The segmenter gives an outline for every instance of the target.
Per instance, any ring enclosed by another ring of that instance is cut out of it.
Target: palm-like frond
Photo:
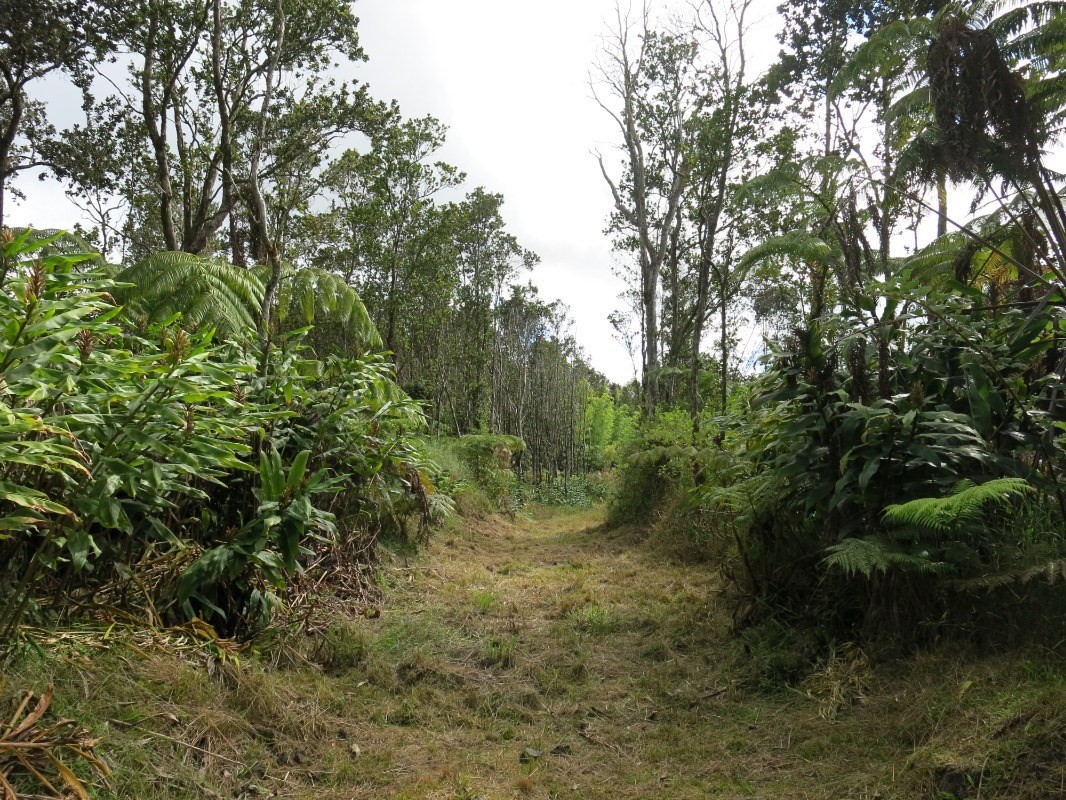
[[[1055,24],[1066,10],[1066,3],[1059,0],[1019,3],[1012,0],[991,5],[987,21],[978,19],[986,24],[986,27],[1002,41],[1015,39],[1020,41],[1026,37],[1026,31],[1039,33],[1042,28]]]
[[[944,571],[946,567],[944,563],[931,560],[927,554],[909,552],[900,544],[881,537],[868,537],[866,538],[849,538],[826,549],[827,554],[823,562],[829,568],[838,569],[850,576],[859,575],[869,578],[875,573],[885,574],[893,570],[927,573],[935,573]]]
[[[805,231],[792,231],[786,234],[769,238],[747,251],[739,262],[739,269],[745,269],[770,257],[781,256],[796,261],[809,263],[828,264],[835,263],[838,259],[836,251],[822,239]]]
[[[245,269],[221,260],[182,252],[164,251],[152,255],[141,262],[118,273],[116,280],[134,285],[124,291],[121,298],[135,314],[143,314],[150,323],[159,323],[179,314],[187,328],[213,327],[223,336],[256,326],[260,318],[268,271],[266,266]],[[358,293],[338,276],[317,268],[296,268],[285,264],[278,290],[278,321],[288,329],[316,326],[315,337],[321,346],[327,340],[335,340],[336,349],[346,354],[380,348],[381,339]]]
[[[278,290],[278,319],[285,327],[301,327],[312,324],[318,330],[320,343],[327,337],[335,337],[342,352],[377,350],[383,345],[381,337],[357,291],[339,276],[326,270],[312,267],[296,268],[286,264],[283,270]],[[266,280],[265,268],[255,268],[261,279]]]
[[[903,261],[903,274],[926,285],[932,285],[955,276],[955,267],[962,254],[972,247],[972,238],[965,233],[956,231],[945,234]]]
[[[963,525],[977,520],[985,507],[991,504],[1002,506],[1035,490],[1022,478],[1001,478],[977,485],[967,481],[962,482],[955,492],[945,497],[920,498],[901,504],[890,505],[885,509],[883,518],[885,522],[900,525],[910,525],[926,530],[937,532],[953,532]]]
[[[180,313],[186,326],[195,329],[206,326],[213,327],[222,335],[233,334],[244,328],[255,327],[262,304],[264,283],[256,272],[238,267],[223,261],[182,252],[166,251],[154,254],[117,274],[116,281],[133,284],[133,288],[124,291],[120,299],[128,303],[134,313],[142,314],[152,323],[162,322]]]
[[[870,76],[876,76],[898,71],[914,61],[916,55],[931,38],[933,31],[933,22],[928,18],[899,19],[880,28],[858,47],[837,74],[830,86],[830,93],[838,95]]]

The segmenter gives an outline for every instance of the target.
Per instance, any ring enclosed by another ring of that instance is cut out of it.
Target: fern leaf
[[[849,538],[826,549],[827,554],[823,562],[828,568],[840,570],[849,576],[860,575],[868,579],[876,573],[886,574],[893,570],[927,573],[942,572],[945,568],[944,564],[930,560],[926,555],[908,553],[895,543],[878,537]]]
[[[833,248],[822,239],[804,231],[793,231],[787,234],[769,238],[746,252],[740,261],[739,269],[743,270],[770,257],[782,256],[799,261],[821,263],[834,263],[837,259]]]
[[[887,524],[908,525],[935,532],[951,532],[964,524],[978,519],[985,507],[990,505],[1006,506],[1012,501],[1035,490],[1024,479],[1016,478],[995,479],[979,485],[965,485],[957,487],[957,491],[945,497],[920,498],[901,504],[890,505],[884,510],[883,519]]]

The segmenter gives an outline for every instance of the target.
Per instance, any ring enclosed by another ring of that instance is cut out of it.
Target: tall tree
[[[728,395],[729,349],[728,309],[739,286],[733,254],[734,236],[729,236],[723,248],[720,234],[737,180],[736,165],[744,159],[754,131],[749,109],[751,90],[748,83],[745,41],[747,16],[752,0],[734,0],[723,10],[712,0],[707,0],[701,20],[710,44],[710,63],[702,75],[700,111],[693,118],[695,152],[690,207],[696,230],[697,286],[692,328],[689,380],[689,399],[694,437],[699,431],[699,389],[700,351],[713,281],[720,317],[720,406],[724,414]]]
[[[615,228],[633,245],[639,266],[639,289],[642,309],[643,351],[642,377],[647,413],[655,415],[659,392],[659,294],[661,270],[676,247],[682,196],[691,167],[688,155],[686,130],[693,103],[688,76],[696,49],[687,37],[653,31],[649,6],[646,2],[636,20],[618,4],[613,25],[605,40],[601,61],[597,66],[593,88],[597,101],[616,124],[621,141],[623,176],[613,178],[603,155],[599,156],[600,170],[612,193],[616,214]]]

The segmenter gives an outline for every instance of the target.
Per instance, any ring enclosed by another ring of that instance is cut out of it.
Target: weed
[[[365,667],[370,650],[370,645],[365,632],[355,625],[341,622],[333,624],[318,638],[313,653],[313,659],[331,674],[341,674]]]
[[[572,610],[568,616],[575,629],[581,633],[593,636],[606,636],[617,632],[622,629],[622,624],[616,613],[609,609],[597,604],[593,604]]]
[[[512,668],[515,664],[515,653],[518,643],[515,636],[490,638],[483,643],[478,663],[484,667],[498,667],[506,669]]]

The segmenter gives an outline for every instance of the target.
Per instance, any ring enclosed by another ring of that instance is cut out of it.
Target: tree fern
[[[835,263],[838,259],[835,250],[822,239],[803,231],[793,231],[786,234],[769,238],[747,251],[740,261],[739,268],[744,269],[764,260],[776,256],[783,256],[797,261],[821,263]]]
[[[913,19],[901,19],[887,24],[872,33],[866,41],[859,45],[834,78],[830,87],[831,94],[838,95],[853,86],[868,83],[871,76],[879,76],[893,70],[898,70],[915,58],[916,53],[924,50],[924,45],[932,34],[934,23],[929,19],[920,17]]]
[[[221,260],[175,251],[163,251],[117,273],[116,280],[133,285],[120,296],[134,314],[144,315],[149,323],[160,323],[179,313],[187,328],[214,327],[223,337],[256,326],[261,314],[267,274],[265,266],[246,270]],[[296,328],[313,325],[320,329],[312,338],[319,350],[332,348],[345,355],[380,348],[381,339],[358,293],[338,276],[317,268],[297,268],[285,265],[278,293],[278,321],[287,327]]]
[[[928,551],[908,552],[898,543],[886,538],[878,537],[850,538],[826,549],[827,554],[823,562],[828,567],[841,570],[848,576],[861,575],[869,579],[876,573],[886,574],[894,570],[924,573],[936,573],[944,571],[948,566],[944,563],[932,560]]]
[[[134,314],[144,315],[150,323],[162,322],[180,313],[185,325],[193,330],[204,326],[214,327],[222,335],[234,334],[242,329],[255,327],[264,291],[263,281],[256,273],[219,260],[177,251],[164,251],[152,255],[137,264],[118,273],[116,280],[134,285],[132,289],[124,291],[119,299],[127,303]]]
[[[382,340],[358,292],[339,276],[326,270],[310,267],[297,268],[285,266],[278,292],[279,321],[288,325],[312,325],[335,332],[340,338],[342,349],[364,351],[381,348]]]
[[[931,243],[904,260],[903,269],[906,275],[926,285],[934,285],[941,281],[955,278],[955,264],[961,254],[972,242],[972,238],[961,232],[951,232],[936,239]]]

